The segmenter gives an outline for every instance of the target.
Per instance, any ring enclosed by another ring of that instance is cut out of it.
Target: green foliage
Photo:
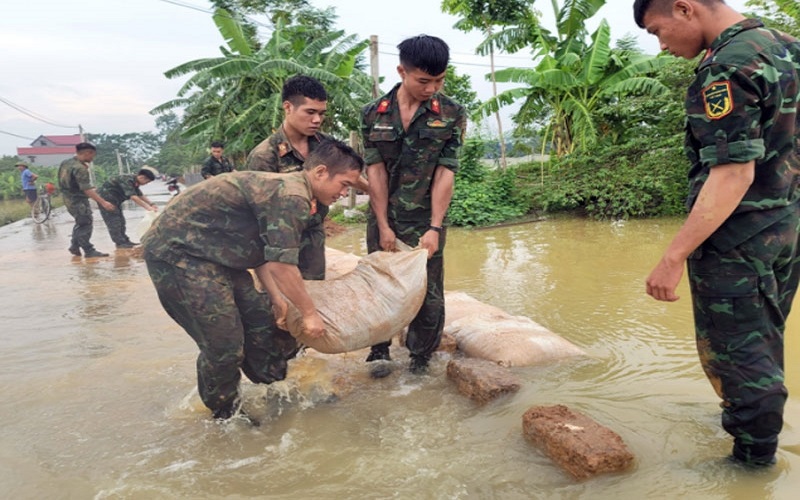
[[[355,211],[349,216],[345,216],[345,207],[341,203],[331,207],[328,215],[332,221],[342,225],[353,224],[364,224],[368,221],[366,216],[368,209],[368,203],[364,203],[355,207]]]
[[[459,161],[459,170],[456,176],[454,193],[448,213],[449,222],[456,226],[483,226],[493,224],[524,215],[530,211],[530,202],[517,189],[517,174],[514,168],[490,170],[480,161],[484,151],[484,141],[473,138],[465,141]]]
[[[780,30],[797,38],[800,37],[800,4],[795,0],[748,0],[746,3],[747,6],[754,9],[753,15],[759,17],[764,23],[768,27]]]
[[[686,178],[689,165],[683,154],[681,136],[675,135],[655,143],[647,137],[618,146],[600,147],[591,152],[578,153],[551,162],[545,172],[543,184],[536,184],[540,174],[538,164],[529,164],[521,169],[529,175],[529,192],[536,205],[549,212],[568,211],[599,219],[625,219],[633,217],[670,216],[685,213],[684,202],[687,195],[688,184]]]
[[[443,93],[455,100],[466,108],[468,115],[473,113],[479,107],[480,103],[477,97],[477,93],[472,88],[471,83],[471,79],[469,75],[457,75],[454,65],[448,65],[443,88]]]

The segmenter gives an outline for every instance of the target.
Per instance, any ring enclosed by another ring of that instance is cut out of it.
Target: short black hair
[[[635,0],[633,5],[634,19],[637,25],[643,29],[645,28],[643,19],[648,12],[652,12],[663,15],[671,14],[670,13],[675,0]],[[718,3],[726,4],[724,0],[696,0],[696,1],[713,9],[713,4]]]
[[[283,85],[282,90],[282,101],[289,101],[294,105],[298,105],[302,103],[302,98],[306,98],[321,101],[327,101],[327,94],[323,85],[316,79],[312,77],[304,75],[296,75],[286,80]]]
[[[437,37],[423,34],[403,40],[397,47],[399,51],[400,62],[403,67],[407,69],[418,69],[430,75],[435,76],[445,72],[449,61],[449,47],[443,40]]]
[[[219,141],[212,141],[210,147],[213,148],[224,148],[225,146],[223,142]]]
[[[142,168],[137,174],[138,175],[142,175],[146,177],[151,181],[155,180],[155,176],[154,172],[150,169],[146,168]]]
[[[338,140],[331,138],[323,138],[314,150],[310,152],[304,163],[304,170],[310,170],[319,165],[325,165],[328,169],[330,177],[331,176],[351,170],[357,170],[362,173],[364,166],[364,161],[360,155],[352,148],[346,144]]]
[[[75,146],[76,150],[76,152],[80,152],[86,150],[92,150],[96,151],[96,146],[90,143],[86,142],[83,142],[79,143]]]

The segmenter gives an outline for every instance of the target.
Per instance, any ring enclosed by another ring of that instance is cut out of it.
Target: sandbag
[[[323,281],[305,281],[305,286],[326,326],[326,333],[318,338],[309,338],[302,330],[302,316],[294,305],[288,302],[287,325],[290,332],[299,342],[320,352],[329,354],[347,352],[360,349],[389,340],[404,329],[415,317],[424,300],[427,288],[427,250],[416,249],[396,252],[374,252],[360,259],[354,270],[336,278]]]
[[[161,212],[147,211],[145,213],[142,218],[139,222],[137,226],[136,231],[137,237],[141,240],[152,224],[160,213]]]

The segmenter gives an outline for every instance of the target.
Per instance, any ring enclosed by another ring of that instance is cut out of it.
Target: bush
[[[548,212],[569,211],[578,212],[597,219],[624,219],[634,217],[645,217],[679,215],[685,213],[684,202],[688,193],[687,173],[689,166],[682,150],[682,137],[674,136],[655,144],[649,139],[634,140],[623,145],[598,148],[590,153],[579,153],[551,162],[546,168],[543,184],[529,183],[529,192],[536,206]],[[538,178],[539,165],[528,164],[524,169],[532,178],[535,169]]]

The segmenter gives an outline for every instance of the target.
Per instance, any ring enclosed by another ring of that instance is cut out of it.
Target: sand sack
[[[311,339],[302,332],[302,318],[298,310],[290,302],[287,317],[287,324],[290,332],[299,342],[320,352],[331,354],[353,351],[389,340],[404,329],[415,317],[424,300],[427,287],[427,251],[423,249],[395,252],[374,252],[360,259],[354,270],[333,279],[322,281],[305,281],[305,286],[326,326],[326,332],[322,337]]]

